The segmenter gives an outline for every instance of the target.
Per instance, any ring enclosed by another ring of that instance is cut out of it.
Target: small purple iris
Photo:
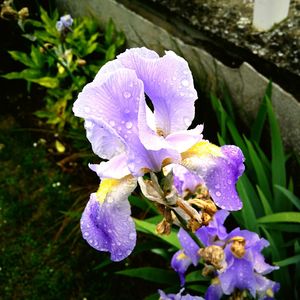
[[[63,16],[62,16],[58,22],[56,24],[56,29],[60,32],[67,31],[65,30],[70,30],[71,27],[73,23],[73,21],[72,17],[68,14]]]

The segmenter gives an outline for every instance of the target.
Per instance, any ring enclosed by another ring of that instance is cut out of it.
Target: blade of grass
[[[279,212],[281,213],[276,213],[266,216],[262,217],[257,220],[259,224],[266,223],[275,223],[279,222],[296,223],[300,223],[300,212]]]
[[[277,185],[275,185],[275,188],[282,192],[286,197],[287,198],[291,201],[291,204],[292,202],[299,211],[300,209],[300,199],[292,193],[292,192],[285,188],[281,186]]]

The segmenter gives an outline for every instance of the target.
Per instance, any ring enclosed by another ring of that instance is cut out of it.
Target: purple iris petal
[[[185,282],[185,273],[188,268],[192,263],[192,260],[185,254],[183,250],[178,250],[173,256],[171,261],[171,265],[174,270],[178,273],[180,278],[181,286],[183,286]]]
[[[129,202],[124,197],[116,198],[112,197],[110,200],[106,200],[102,203],[99,202],[95,193],[92,193],[90,199],[82,215],[81,220],[81,229],[84,239],[94,248],[101,251],[107,251],[111,253],[111,259],[114,261],[119,261],[127,257],[132,251],[135,246],[136,240],[136,232],[134,223],[130,216],[131,212]]]
[[[204,298],[197,296],[193,296],[188,294],[184,295],[182,295],[182,294],[184,290],[185,289],[181,289],[178,294],[167,294],[162,291],[163,290],[158,290],[160,296],[159,300],[204,300]]]
[[[69,14],[67,15],[62,16],[58,22],[56,24],[56,29],[60,32],[64,31],[62,30],[70,29],[71,25],[72,27],[73,21],[72,17]]]
[[[244,259],[240,259],[233,256],[230,251],[226,251],[226,259],[228,266],[225,271],[219,274],[220,283],[224,294],[229,295],[232,293],[235,288],[242,290],[246,289],[249,290],[252,296],[255,297],[255,283],[256,283],[254,274],[253,270],[253,266],[252,262]]]
[[[135,70],[138,77],[144,82],[145,92],[149,97],[153,104],[157,128],[159,128],[167,135],[173,132],[187,129],[190,125],[194,117],[194,102],[197,98],[197,93],[193,85],[193,80],[191,72],[186,61],[171,51],[167,51],[165,56],[160,58],[155,52],[144,48],[138,48],[134,49],[130,49],[117,57],[125,67]]]
[[[198,253],[199,247],[196,243],[191,237],[184,229],[180,228],[179,233],[178,231],[178,236],[180,243],[183,248],[186,255],[189,256],[192,261],[193,265],[197,265],[199,260],[199,256]]]
[[[268,279],[261,275],[256,274],[255,279],[256,277],[256,289],[258,296],[258,300],[270,300],[274,299],[274,296],[273,295],[279,291],[280,287],[279,283],[277,283]]]
[[[190,192],[194,192],[196,188],[199,184],[203,183],[202,179],[196,174],[192,172],[191,172],[186,168],[180,165],[175,165],[175,164],[171,166],[174,176],[174,183],[173,183],[179,194],[182,196],[184,191],[189,190]]]
[[[202,227],[197,230],[196,234],[201,241],[205,246],[209,246],[213,244],[217,244],[219,243],[215,242],[217,238],[222,241],[226,240],[227,234],[226,228],[223,225],[226,219],[229,214],[229,212],[224,210],[220,210],[215,213],[215,214],[212,219],[207,226]],[[225,242],[221,242],[222,245]]]
[[[218,300],[222,298],[223,292],[221,286],[219,283],[215,284],[216,283],[212,283],[207,289],[206,293],[205,294],[205,300]]]

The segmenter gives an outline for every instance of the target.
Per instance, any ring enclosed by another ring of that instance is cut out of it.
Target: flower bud
[[[223,248],[219,246],[215,245],[212,245],[205,248],[201,248],[198,252],[201,257],[202,257],[204,261],[212,265],[217,269],[222,269],[224,266],[224,262],[225,256]]]

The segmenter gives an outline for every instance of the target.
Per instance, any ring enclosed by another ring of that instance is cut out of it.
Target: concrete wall
[[[61,12],[70,13],[75,16],[82,15],[92,16],[103,26],[111,17],[118,29],[123,31],[126,35],[128,47],[145,46],[162,54],[165,49],[175,51],[177,54],[182,56],[188,61],[196,82],[205,92],[219,92],[226,85],[232,97],[238,112],[248,125],[250,125],[257,112],[259,105],[269,80],[263,76],[247,63],[243,63],[239,68],[231,68],[225,65],[216,59],[209,53],[200,47],[194,46],[184,42],[172,27],[163,20],[150,14],[142,16],[129,9],[123,5],[113,0],[87,0],[83,1],[61,0],[57,0]],[[300,103],[290,94],[285,91],[277,84],[273,84],[273,95],[272,99],[274,108],[279,121],[284,141],[288,147],[293,149],[296,153],[300,154]]]

